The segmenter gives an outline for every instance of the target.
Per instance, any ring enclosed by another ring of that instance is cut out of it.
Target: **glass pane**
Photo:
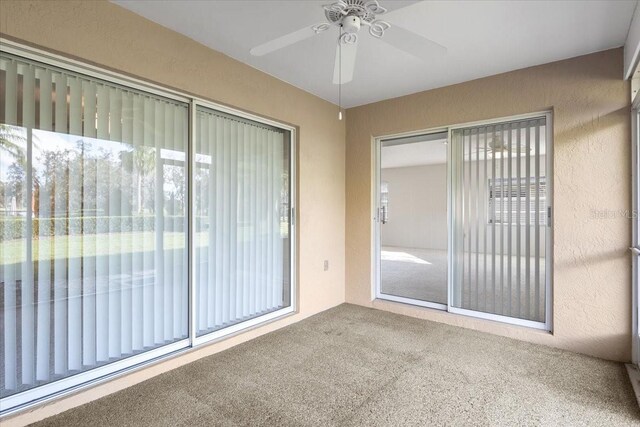
[[[387,141],[383,141],[381,150],[380,197],[381,216],[380,231],[380,277],[382,294],[441,304],[447,304],[448,241],[447,230],[447,133],[441,133]]]
[[[186,188],[185,166],[187,137],[187,105],[3,55],[0,61],[0,304],[2,361],[0,396],[4,397],[153,349],[187,337]]]
[[[195,204],[196,272],[195,277],[197,334],[202,335],[289,306],[290,298],[289,175],[289,150],[290,136],[288,132],[200,107],[197,111],[197,128],[195,167]]]
[[[546,282],[545,257],[547,228],[546,131],[545,118],[524,121],[484,126],[452,131],[452,159],[453,177],[452,181],[454,246],[454,276],[452,306],[462,308],[541,322],[545,322]]]

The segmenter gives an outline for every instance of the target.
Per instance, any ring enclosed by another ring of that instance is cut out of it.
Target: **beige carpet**
[[[443,250],[408,248],[386,246],[381,248],[381,289],[384,294],[443,304],[447,304],[447,257],[447,252]]]
[[[431,425],[480,426],[547,425],[639,426],[640,414],[623,365],[559,350],[380,311],[345,304],[288,327],[169,372],[127,389],[46,420],[41,425],[60,426],[202,426],[206,425],[331,426],[417,426]]]

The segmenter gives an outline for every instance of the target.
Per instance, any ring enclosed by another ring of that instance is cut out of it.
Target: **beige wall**
[[[298,167],[299,258],[298,267],[299,313],[295,315],[225,341],[200,348],[184,356],[95,388],[78,396],[65,399],[14,421],[20,423],[40,418],[100,396],[190,361],[218,351],[344,302],[345,200],[345,123],[336,119],[336,107],[329,103],[138,16],[110,3],[90,1],[17,1],[1,0],[0,5],[0,31],[3,35],[74,57],[238,108],[299,126]],[[323,271],[323,262],[326,258],[330,263],[329,271]]]
[[[629,253],[631,222],[619,212],[630,208],[630,92],[628,83],[622,80],[622,49],[616,49],[512,72],[354,108],[347,110],[346,253],[347,259],[346,298],[348,302],[374,307],[567,349],[612,360],[629,361],[631,345],[631,278]],[[554,125],[554,196],[555,214],[553,334],[382,301],[372,301],[371,250],[371,205],[372,137],[526,113],[553,109]],[[598,219],[593,210],[612,211],[603,219]]]

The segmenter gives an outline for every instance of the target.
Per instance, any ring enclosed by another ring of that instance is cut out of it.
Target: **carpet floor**
[[[139,384],[43,421],[41,426],[171,426],[175,425],[328,426],[400,426],[449,425],[466,426],[563,425],[623,426],[640,424],[640,412],[623,365],[556,349],[348,304],[344,304],[295,324],[158,376]]]
[[[467,253],[464,257],[464,265],[459,272],[463,278],[463,285],[460,291],[462,308],[543,322],[545,318],[545,260],[540,260],[537,282],[535,271],[535,258],[517,257],[496,257],[496,271],[492,271],[492,258],[479,253]],[[384,294],[443,304],[447,304],[447,289],[448,253],[442,250],[382,246],[381,251],[381,289]],[[527,260],[530,266],[528,283],[526,271]]]

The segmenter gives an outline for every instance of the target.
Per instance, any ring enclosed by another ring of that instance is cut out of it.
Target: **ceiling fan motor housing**
[[[354,15],[349,15],[344,17],[342,21],[342,25],[344,32],[349,33],[357,33],[360,29],[361,25],[361,21],[359,17]]]

